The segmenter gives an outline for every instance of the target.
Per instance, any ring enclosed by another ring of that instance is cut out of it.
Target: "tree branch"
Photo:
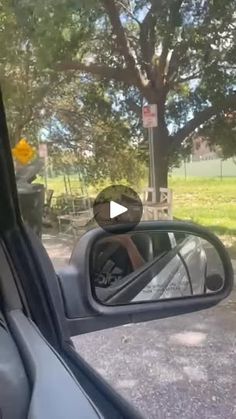
[[[107,13],[112,26],[113,32],[116,36],[117,40],[117,45],[125,59],[128,68],[129,67],[133,69],[135,69],[136,68],[136,64],[135,59],[130,49],[128,41],[126,37],[125,31],[120,18],[119,12],[116,5],[114,0],[101,0]]]
[[[236,91],[234,93],[227,97],[224,102],[220,105],[211,106],[199,112],[182,128],[175,134],[171,137],[173,142],[178,145],[179,145],[195,131],[199,127],[213,117],[219,114],[220,112],[230,110],[228,109],[236,110]]]
[[[110,67],[102,64],[92,63],[88,64],[76,61],[70,61],[72,62],[60,63],[56,66],[58,71],[78,71],[97,76],[111,80],[111,79],[120,82],[122,82],[129,86],[133,84],[132,73],[128,69],[120,67]]]
[[[176,0],[171,4],[170,9],[169,16],[169,20],[167,23],[167,31],[168,31],[165,38],[164,37],[162,51],[159,62],[160,73],[164,76],[167,75],[168,69],[168,64],[167,60],[171,47],[175,30],[178,24],[178,17],[181,6],[183,2],[183,0]]]
[[[128,40],[126,36],[125,31],[120,18],[119,12],[115,3],[115,0],[101,0],[107,13],[110,20],[113,32],[116,36],[117,45],[121,53],[125,59],[126,65],[128,70],[132,71],[133,84],[137,86],[144,95],[146,91],[146,85],[141,73],[138,68],[136,63],[135,58],[131,50]]]
[[[142,107],[138,105],[136,101],[130,98],[129,97],[126,101],[127,104],[132,112],[133,112],[139,117],[137,118],[141,118],[142,114]]]
[[[131,18],[133,20],[139,25],[141,24],[141,23],[131,10],[120,1],[118,1],[118,3],[126,12]]]
[[[176,84],[183,83],[193,80],[197,78],[202,75],[202,70],[200,70],[188,76],[181,78],[180,79],[175,81],[173,84],[178,85]]]
[[[177,43],[173,51],[169,62],[167,71],[166,80],[167,83],[172,82],[178,73],[178,69],[180,65],[180,63],[182,59],[185,55],[188,49],[188,44],[184,41],[179,42],[181,43]]]
[[[148,79],[151,80],[151,69],[152,59],[154,55],[155,51],[155,27],[156,19],[155,14],[160,6],[160,2],[157,0],[152,5],[146,14],[140,26],[140,42],[142,58],[144,68],[147,74]]]

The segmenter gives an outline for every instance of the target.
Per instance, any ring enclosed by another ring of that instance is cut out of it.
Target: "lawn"
[[[171,178],[169,184],[173,190],[174,202],[174,216],[181,219],[190,220],[198,223],[210,228],[210,229],[221,237],[231,252],[232,256],[236,257],[236,178],[226,178],[221,180],[217,178],[190,178],[186,180],[182,178]]]
[[[193,221],[208,227],[222,238],[225,243],[230,250],[231,254],[236,258],[236,178],[226,178],[222,179],[216,178],[201,178],[193,177],[186,180],[182,177],[171,177],[169,181],[169,186],[173,189],[174,217],[181,219]],[[48,180],[48,187],[54,189],[54,195],[58,195],[64,192],[64,186],[63,177],[59,177]],[[96,196],[97,192],[106,186],[108,186],[108,182],[104,182],[94,187],[88,187],[89,195]],[[79,194],[79,183],[77,179],[72,176],[71,183],[73,190],[77,189]]]

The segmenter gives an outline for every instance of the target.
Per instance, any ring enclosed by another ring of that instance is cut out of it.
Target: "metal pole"
[[[148,128],[148,135],[149,151],[149,173],[150,183],[150,187],[153,187],[153,181],[152,164],[152,156],[151,158],[152,151],[152,147],[151,142],[152,144],[151,137],[151,128]]]
[[[155,168],[154,149],[154,141],[153,128],[149,128],[148,130],[149,144],[150,165],[150,173],[151,187],[152,187],[154,191],[153,196],[153,201],[156,202],[156,191],[155,172]]]
[[[221,158],[220,163],[220,176],[222,182],[223,176],[223,163]]]
[[[45,190],[47,194],[48,186],[48,175],[47,166],[48,164],[47,157],[44,157],[44,173],[45,189]]]

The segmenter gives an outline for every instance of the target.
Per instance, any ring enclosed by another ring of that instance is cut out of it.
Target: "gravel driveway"
[[[145,418],[156,419],[172,418],[195,419],[236,418],[236,402],[234,398],[236,391],[236,291],[234,290],[229,298],[216,307],[201,312],[139,324],[134,324],[74,337],[74,342],[80,354],[100,372],[120,393],[134,404],[138,409],[142,411]],[[47,237],[44,242],[57,268],[67,262],[70,253],[71,243]]]

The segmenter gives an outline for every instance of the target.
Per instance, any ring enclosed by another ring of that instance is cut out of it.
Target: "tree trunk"
[[[160,198],[160,188],[162,187],[166,188],[168,185],[168,167],[169,163],[168,158],[169,138],[166,130],[159,128],[154,128],[153,133],[153,142],[154,164],[154,172],[155,182],[156,198],[158,202]]]

